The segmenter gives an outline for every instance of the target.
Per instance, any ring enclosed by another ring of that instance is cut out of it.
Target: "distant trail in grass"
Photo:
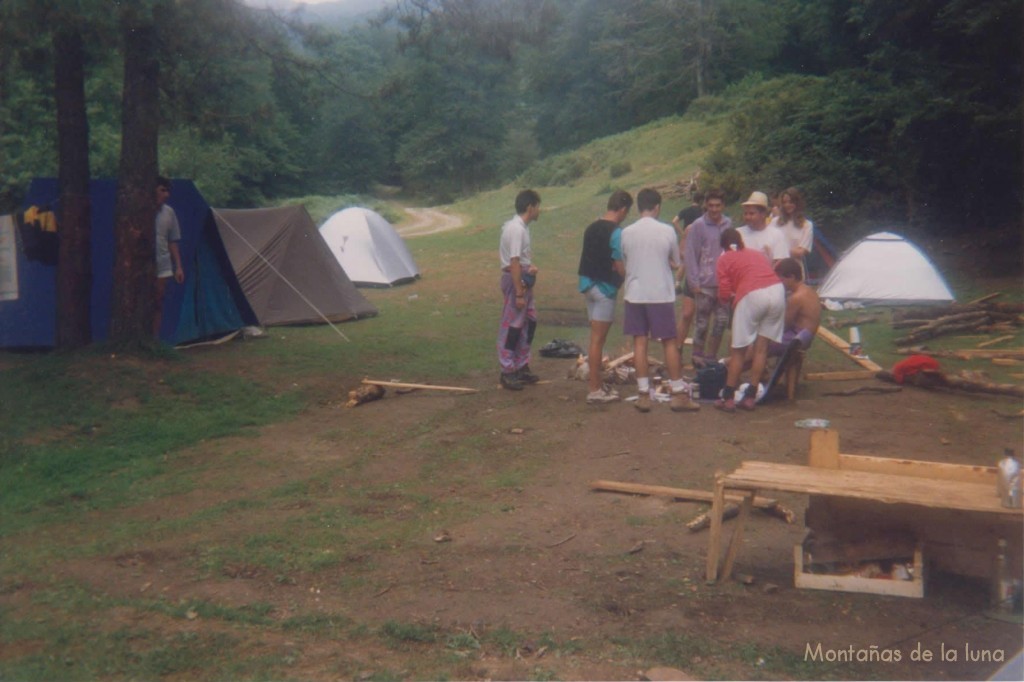
[[[404,208],[405,212],[412,217],[412,221],[403,223],[395,229],[404,237],[414,237],[438,233],[462,227],[464,223],[462,218],[429,208]]]

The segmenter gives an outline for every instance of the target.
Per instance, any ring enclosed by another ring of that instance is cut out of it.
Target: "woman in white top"
[[[805,202],[803,196],[797,188],[791,187],[780,193],[779,206],[779,216],[771,221],[784,232],[790,251],[790,256],[801,262],[812,251],[814,225],[805,215]]]

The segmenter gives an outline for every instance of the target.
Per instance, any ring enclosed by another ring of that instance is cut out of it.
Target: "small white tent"
[[[319,228],[322,236],[349,278],[356,286],[385,287],[411,282],[420,276],[415,263],[407,247],[399,234],[382,216],[369,209],[358,207],[351,207],[335,213]]]
[[[889,232],[879,232],[863,238],[846,251],[830,271],[818,289],[818,295],[823,299],[838,301],[853,301],[865,304],[910,304],[952,302],[954,297],[943,277],[929,259],[914,245],[899,235]]]

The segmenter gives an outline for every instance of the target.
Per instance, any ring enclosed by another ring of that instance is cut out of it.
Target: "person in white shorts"
[[[738,230],[730,228],[723,232],[721,239],[723,254],[718,260],[717,269],[720,301],[724,304],[733,303],[733,322],[726,385],[715,407],[733,413],[737,407],[753,411],[755,404],[758,382],[764,371],[770,341],[780,342],[783,334],[785,317],[785,290],[781,280],[774,271],[770,261],[760,252],[746,248]],[[748,349],[753,346],[750,385],[737,404],[735,397]]]

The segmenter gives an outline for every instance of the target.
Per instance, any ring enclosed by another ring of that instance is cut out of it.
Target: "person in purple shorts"
[[[670,408],[674,411],[695,411],[701,408],[691,399],[681,375],[680,353],[675,341],[676,336],[674,272],[681,264],[676,234],[671,225],[658,220],[661,207],[661,196],[655,189],[645,188],[638,193],[636,205],[641,217],[621,232],[621,249],[625,271],[624,294],[625,305],[624,322],[624,333],[634,338],[634,361],[637,375],[638,395],[635,406],[640,412],[649,412],[651,405],[648,359],[648,340],[652,338],[662,343],[672,389]]]

